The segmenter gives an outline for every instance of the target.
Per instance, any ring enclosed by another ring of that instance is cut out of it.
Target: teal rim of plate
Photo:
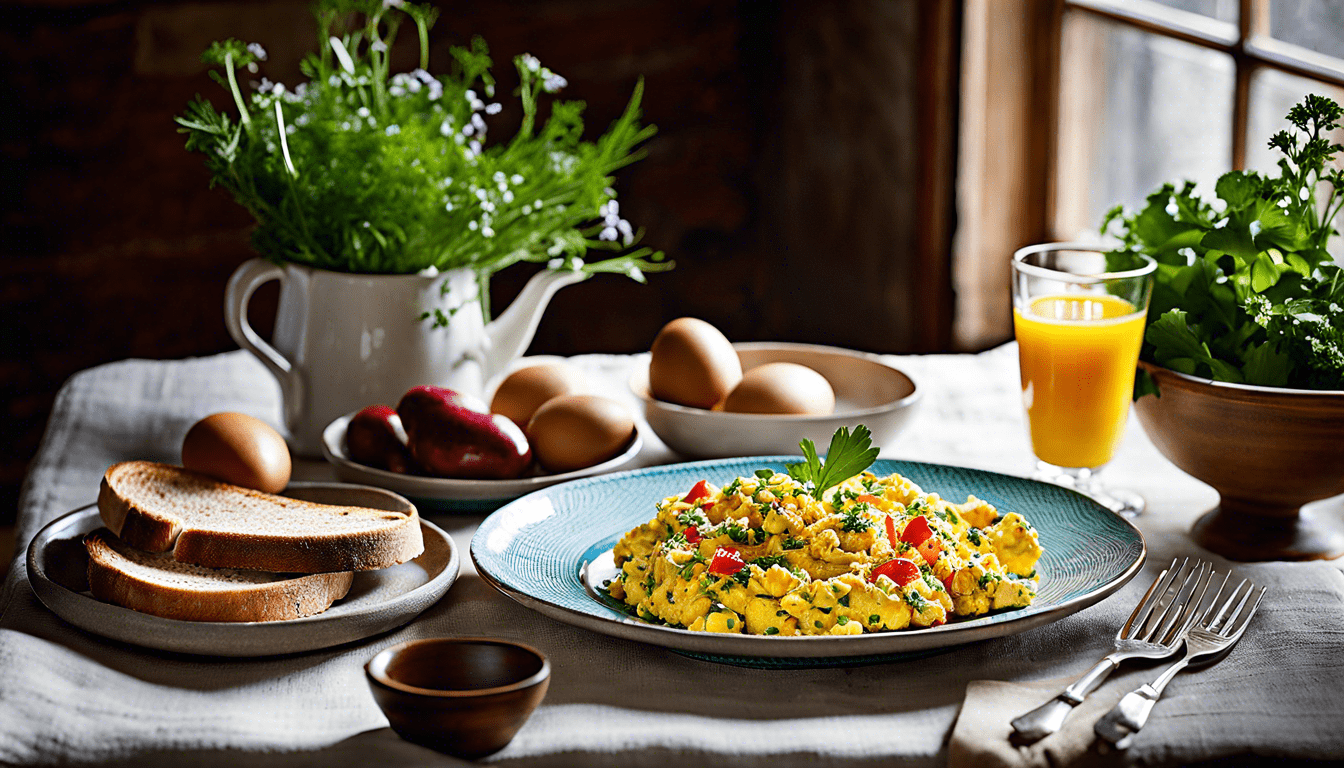
[[[567,611],[620,623],[636,623],[669,633],[690,631],[638,621],[598,600],[586,590],[579,574],[596,556],[609,550],[625,533],[655,517],[655,504],[703,479],[720,486],[763,467],[780,470],[802,457],[762,456],[671,464],[585,478],[541,489],[505,505],[481,523],[469,547],[473,561],[485,580],[516,599],[515,593]],[[1142,536],[1134,525],[1076,490],[992,471],[895,459],[878,459],[869,470],[882,477],[896,472],[916,483],[924,491],[958,503],[973,495],[995,506],[1001,514],[1017,512],[1036,528],[1045,551],[1037,565],[1040,581],[1037,598],[1031,606],[953,622],[934,628],[862,635],[843,639],[850,643],[896,635],[946,633],[949,646],[981,639],[966,635],[969,630],[1052,612],[1135,572],[1146,551]],[[778,657],[762,644],[760,657],[677,650],[687,656],[726,663],[762,667],[855,665],[923,656],[923,651],[857,653],[843,657]],[[822,638],[750,638],[765,643],[807,642]]]

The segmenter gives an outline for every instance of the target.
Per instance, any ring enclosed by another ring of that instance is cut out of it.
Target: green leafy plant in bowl
[[[1157,447],[1177,465],[1220,491],[1220,505],[1197,522],[1192,535],[1203,546],[1238,560],[1330,558],[1344,554],[1344,530],[1335,516],[1304,513],[1301,508],[1309,502],[1344,493],[1344,271],[1328,250],[1344,200],[1344,175],[1334,158],[1344,147],[1330,140],[1344,113],[1331,99],[1310,94],[1286,116],[1293,129],[1275,133],[1268,144],[1282,153],[1277,177],[1244,170],[1224,174],[1215,185],[1216,200],[1202,200],[1191,183],[1161,186],[1137,213],[1117,207],[1107,214],[1102,229],[1120,238],[1123,245],[1108,255],[1109,268],[1130,266],[1136,254],[1149,254],[1158,264],[1135,390],[1136,412]]]
[[[492,274],[520,261],[547,262],[554,269],[623,273],[642,281],[644,272],[671,268],[650,248],[630,249],[641,235],[620,215],[611,173],[643,156],[638,146],[654,134],[654,126],[640,126],[641,80],[622,115],[594,142],[583,141],[582,101],[551,101],[548,118],[540,120],[541,102],[568,83],[528,54],[514,57],[523,119],[516,133],[506,141],[491,141],[490,124],[501,110],[485,41],[451,49],[454,68],[449,75],[430,75],[428,33],[438,14],[430,5],[375,0],[323,0],[315,7],[322,53],[308,56],[300,65],[308,81],[291,88],[264,78],[250,93],[241,80],[267,57],[262,47],[232,39],[213,44],[203,58],[220,69],[210,73],[230,94],[239,115],[235,118],[199,96],[177,120],[191,150],[204,154],[214,185],[222,186],[257,218],[254,246],[270,258],[339,272],[401,274],[471,268],[484,288]],[[420,46],[419,68],[407,73],[390,73],[390,49],[406,21],[415,26]],[[593,252],[622,253],[612,259],[588,261]],[[428,312],[437,325],[449,322],[444,312]]]

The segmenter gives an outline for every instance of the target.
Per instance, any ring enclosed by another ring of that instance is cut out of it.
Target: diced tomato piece
[[[916,547],[928,565],[932,566],[936,563],[942,551],[942,547],[941,540],[937,537],[930,537]]]
[[[864,494],[856,497],[855,501],[861,503],[867,503],[872,505],[876,505],[882,500],[878,497],[870,494]]]
[[[957,571],[954,571],[949,574],[947,578],[941,580],[944,586],[946,591],[951,595],[951,587]]]
[[[920,545],[932,536],[932,531],[926,518],[921,515],[917,515],[910,520],[905,526],[901,534],[901,540],[916,547]]]
[[[687,540],[691,544],[698,544],[703,538],[699,532],[697,526],[687,526],[683,532]]]
[[[946,622],[945,618],[939,618],[932,622],[930,626],[935,627],[945,624]]]
[[[709,484],[707,480],[701,480],[694,485],[683,501],[690,504],[694,504],[701,499],[708,497],[711,493]]]
[[[895,558],[877,566],[870,572],[870,581],[875,582],[879,577],[884,575],[891,579],[900,586],[904,587],[920,577],[919,567],[914,561],[904,558]]]
[[[731,576],[741,570],[745,564],[738,550],[726,547],[718,547],[707,569],[710,574],[721,576]]]
[[[887,536],[890,544],[895,550],[898,540],[898,539],[895,529],[895,522],[893,516],[887,515],[885,523]]]

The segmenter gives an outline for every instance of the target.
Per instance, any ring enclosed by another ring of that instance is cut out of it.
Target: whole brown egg
[[[508,417],[524,430],[532,416],[541,405],[554,397],[582,392],[585,385],[583,374],[570,365],[562,363],[532,365],[516,370],[503,380],[495,392],[490,404],[490,412]]]
[[[762,365],[747,371],[741,381],[725,399],[722,409],[726,412],[785,415],[827,415],[834,412],[835,398],[833,389],[825,377],[811,368],[795,363],[778,362]]]
[[[545,470],[555,473],[572,471],[595,465],[615,456],[630,442],[635,430],[635,423],[628,409],[621,403],[602,397],[587,395],[565,395],[549,400],[538,409],[525,429],[535,458]]]
[[[223,412],[205,417],[192,426],[185,436],[182,447],[182,464],[186,468],[232,484],[271,493],[278,493],[286,487],[290,479],[292,464],[288,447],[279,433],[260,419],[241,413]]]
[[[649,371],[650,395],[658,400],[696,408],[711,409],[722,400],[742,379],[741,363],[729,340],[711,324],[695,318],[683,317],[667,323],[652,343]]]

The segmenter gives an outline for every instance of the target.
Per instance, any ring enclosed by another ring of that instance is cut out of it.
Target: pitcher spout
[[[543,313],[551,298],[560,288],[586,280],[591,275],[584,271],[547,269],[540,272],[531,279],[506,310],[485,328],[485,348],[483,356],[483,369],[487,381],[523,354],[531,343]]]

